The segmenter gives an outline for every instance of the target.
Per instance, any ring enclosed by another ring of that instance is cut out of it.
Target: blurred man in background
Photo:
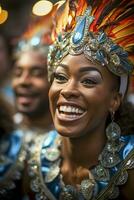
[[[49,88],[49,84],[47,76],[47,54],[50,41],[49,36],[50,32],[45,30],[42,34],[41,31],[37,33],[33,36],[29,38],[29,33],[27,38],[25,33],[25,38],[19,42],[18,48],[15,54],[15,59],[13,71],[12,84],[13,89],[15,98],[14,97],[15,103],[16,113],[14,117],[14,120],[17,125],[22,127],[27,130],[38,133],[42,133],[46,132],[52,128],[52,124],[51,117],[49,110],[48,94]],[[35,29],[34,32],[35,34]]]

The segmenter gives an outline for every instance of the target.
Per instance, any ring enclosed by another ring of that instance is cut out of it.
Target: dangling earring
[[[118,124],[114,122],[114,112],[112,112],[111,115],[111,122],[106,129],[106,133],[107,141],[105,146],[103,150],[99,156],[98,161],[99,159],[99,164],[92,170],[92,174],[94,175],[95,180],[104,181],[109,181],[110,179],[110,168],[114,167],[121,162],[120,155],[119,157],[119,152],[123,145],[120,139],[121,131],[121,130]]]
[[[118,124],[114,122],[114,118],[115,112],[112,112],[111,115],[111,122],[106,129],[107,143],[105,147],[105,154],[103,158],[103,166],[106,167],[110,168],[115,166],[121,161],[119,157],[118,153],[121,147],[120,141],[119,139],[121,134],[121,130]]]

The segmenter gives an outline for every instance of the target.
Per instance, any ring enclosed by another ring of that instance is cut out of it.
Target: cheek
[[[15,77],[12,81],[11,85],[13,89],[18,85],[18,82],[16,78]]]
[[[49,90],[49,86],[48,82],[44,81],[44,79],[36,79],[38,80],[33,80],[33,85],[39,89],[40,90],[44,91],[45,89],[45,91],[48,90]]]
[[[52,83],[52,84],[49,91],[49,95],[50,109],[52,113],[53,114],[56,107],[57,102],[59,94],[58,86],[57,88],[56,85]]]
[[[55,91],[56,93],[54,86],[53,88],[53,84],[50,88],[49,93],[49,98],[51,109],[54,102],[55,96]]]
[[[110,104],[110,100],[111,96],[109,92],[106,92],[106,90],[99,88],[97,89],[93,90],[95,89],[88,91],[90,92],[84,93],[89,95],[86,96],[86,97],[88,105],[95,110],[108,110]]]

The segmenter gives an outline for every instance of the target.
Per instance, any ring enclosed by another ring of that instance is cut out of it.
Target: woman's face
[[[73,56],[68,54],[62,61],[60,65],[58,66],[54,75],[54,79],[49,92],[50,106],[51,111],[54,123],[56,129],[61,135],[71,137],[79,137],[84,135],[88,133],[92,133],[98,130],[104,130],[105,126],[106,119],[109,113],[115,106],[117,102],[117,98],[118,92],[114,88],[118,83],[116,77],[109,72],[106,68],[96,64],[94,64],[87,59],[86,59],[84,55]]]

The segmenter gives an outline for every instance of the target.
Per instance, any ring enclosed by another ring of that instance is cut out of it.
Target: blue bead
[[[119,46],[115,44],[114,43],[111,47],[111,51],[109,52],[116,51],[119,49]]]
[[[119,56],[121,56],[125,58],[128,57],[128,52],[124,51],[121,51],[119,54]]]
[[[107,38],[106,34],[102,32],[98,37],[99,44],[100,43],[104,43],[105,42]]]
[[[121,59],[121,64],[124,69],[129,72],[133,71],[132,70],[132,64],[131,64],[126,60]]]
[[[73,34],[72,42],[75,44],[79,44],[83,38],[84,34],[84,32],[86,21],[86,15],[77,26],[76,25],[74,36]]]
[[[99,50],[96,52],[96,56],[97,60],[103,63],[105,63],[105,56],[103,51]]]

